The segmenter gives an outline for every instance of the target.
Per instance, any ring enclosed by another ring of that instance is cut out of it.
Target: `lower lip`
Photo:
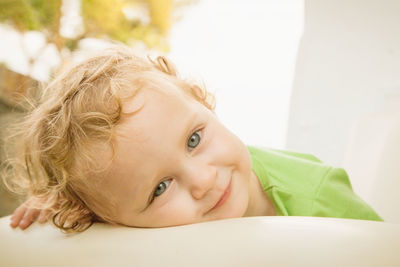
[[[211,210],[213,210],[221,206],[226,202],[230,195],[232,187],[231,182],[230,182],[222,197],[221,198],[217,203]]]

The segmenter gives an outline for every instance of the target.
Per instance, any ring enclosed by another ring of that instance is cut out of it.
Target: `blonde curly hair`
[[[161,55],[154,60],[136,56],[128,47],[116,46],[90,58],[59,75],[44,89],[39,102],[26,117],[19,128],[16,155],[9,162],[10,175],[4,176],[5,184],[14,192],[26,194],[31,198],[36,198],[37,208],[52,210],[52,222],[64,232],[72,232],[83,231],[96,221],[115,223],[112,215],[113,203],[107,195],[96,188],[96,171],[94,171],[97,147],[101,144],[113,148],[114,129],[121,119],[124,101],[135,96],[139,90],[144,90],[152,85],[169,80],[209,109],[214,110],[214,97],[202,87],[179,77],[173,64]]]

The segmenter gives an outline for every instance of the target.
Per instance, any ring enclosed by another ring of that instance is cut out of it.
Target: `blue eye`
[[[167,181],[164,181],[158,184],[158,185],[155,191],[154,190],[154,195],[152,196],[157,197],[164,193],[165,191],[168,187],[171,181],[169,180],[165,180]]]
[[[201,138],[201,131],[199,130],[192,134],[188,140],[187,144],[190,149],[192,149],[196,147],[197,147],[200,142]]]

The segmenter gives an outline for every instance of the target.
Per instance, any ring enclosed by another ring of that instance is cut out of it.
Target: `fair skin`
[[[139,110],[132,116],[124,116],[116,129],[115,142],[116,146],[115,155],[110,167],[104,174],[104,178],[98,186],[112,196],[116,207],[114,213],[115,221],[123,225],[138,227],[161,227],[181,225],[237,217],[275,215],[271,202],[263,191],[259,181],[251,169],[251,159],[246,146],[232,133],[221,124],[213,112],[171,83],[165,83],[161,89],[144,90],[124,106],[125,111]],[[16,210],[13,217],[14,227],[18,226],[17,221],[35,221],[20,219],[28,215],[29,209],[24,212]],[[99,164],[105,166],[111,157],[111,151],[99,154]],[[23,229],[25,225],[18,224]]]

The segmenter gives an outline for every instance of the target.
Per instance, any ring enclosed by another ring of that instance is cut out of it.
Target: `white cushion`
[[[0,266],[400,266],[400,224],[395,224],[369,221],[325,218],[299,217],[277,217],[273,216],[231,219],[177,227],[154,229],[139,229],[101,224],[95,224],[85,232],[68,236],[52,226],[35,224],[25,231],[9,228],[9,217],[0,218]]]

